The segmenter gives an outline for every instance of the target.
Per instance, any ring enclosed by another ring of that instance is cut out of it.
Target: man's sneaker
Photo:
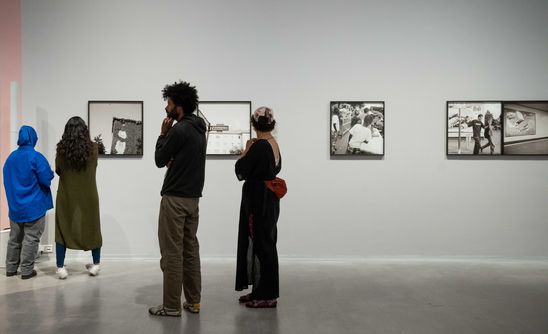
[[[100,269],[100,265],[98,264],[86,264],[85,267],[91,276],[97,276],[99,273]]]
[[[65,267],[60,267],[62,268],[57,268],[56,273],[56,274],[58,278],[63,280],[67,278],[68,274],[68,273]]]
[[[152,307],[148,310],[150,315],[159,316],[164,316],[181,317],[182,311],[181,313],[181,309],[174,309],[166,308],[162,305],[157,305],[159,306]]]
[[[22,275],[21,278],[22,279],[24,280],[29,279],[36,276],[37,274],[37,273],[34,269],[30,274],[26,275]]]
[[[15,272],[6,272],[6,276],[9,277],[15,276],[17,273],[17,271],[13,271]]]
[[[184,309],[189,312],[194,313],[196,314],[200,312],[200,305],[199,303],[195,304],[191,304],[191,303],[184,302],[183,305],[183,309]]]

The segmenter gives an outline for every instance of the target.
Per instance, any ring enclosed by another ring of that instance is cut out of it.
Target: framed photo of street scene
[[[88,124],[91,140],[97,143],[100,155],[117,157],[128,156],[143,156],[143,101],[88,101]]]
[[[385,141],[385,105],[384,101],[330,101],[329,125],[330,131],[330,156],[337,156],[358,155],[367,156],[380,156],[384,155]]]
[[[446,155],[502,155],[502,128],[501,107],[502,103],[498,101],[447,101],[447,138]]]
[[[502,103],[503,111],[503,150],[503,155],[548,155],[548,101],[506,101]]]
[[[206,154],[210,156],[239,156],[244,150],[246,142],[251,138],[251,124],[250,120],[251,110],[251,101],[200,101],[198,107],[199,111],[208,122],[208,141]]]
[[[535,156],[548,156],[548,101],[447,101],[447,155],[494,156],[498,155]]]

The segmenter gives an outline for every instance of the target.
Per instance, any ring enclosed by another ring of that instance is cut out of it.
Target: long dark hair
[[[57,151],[56,149],[57,156],[65,160],[71,170],[72,169],[79,171],[85,169],[88,158],[91,156],[92,150],[92,144],[88,128],[83,119],[77,116],[76,116],[69,119],[65,126],[64,132],[61,139],[57,145]]]

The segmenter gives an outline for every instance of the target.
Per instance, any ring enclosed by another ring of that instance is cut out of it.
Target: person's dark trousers
[[[478,137],[473,137],[475,143],[474,146],[473,154],[479,154],[481,146],[480,138]]]
[[[187,302],[191,304],[199,304],[201,297],[201,271],[198,240],[196,235],[198,227],[199,215],[199,198],[186,198],[163,195],[160,206],[158,235],[161,255],[160,265],[163,272],[163,307],[174,309],[181,309],[181,295],[183,290]]]
[[[64,267],[64,264],[66,252],[67,248],[62,244],[58,243],[56,243],[56,264],[58,268],[60,268]],[[95,264],[100,264],[100,252],[101,248],[97,248],[92,250],[92,256],[94,265]]]
[[[259,266],[260,276],[258,282],[254,285],[252,294],[254,299],[263,300],[277,299],[279,296],[279,271],[278,258],[276,246],[277,230],[275,227],[272,233],[276,236],[273,238],[269,236],[263,239],[263,245],[255,248],[257,256],[259,260],[260,268]]]
[[[16,272],[19,266],[21,269],[21,274],[24,276],[31,275],[34,269],[34,264],[38,251],[40,239],[45,227],[45,218],[44,216],[35,221],[23,223],[17,223],[10,220],[10,235],[7,249],[6,260],[6,272]]]
[[[492,141],[492,137],[488,136],[484,137],[488,140],[488,143],[482,146],[481,147],[482,150],[486,148],[486,147],[490,147],[490,153],[493,154],[494,152],[495,146],[493,142]]]

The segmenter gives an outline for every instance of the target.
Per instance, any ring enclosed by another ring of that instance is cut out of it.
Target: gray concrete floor
[[[54,262],[48,261],[37,265],[39,276],[24,282],[18,277],[6,277],[0,271],[0,333],[133,333],[315,333],[437,333],[548,333],[548,261],[456,260],[379,259],[348,261],[307,261],[287,260],[281,262],[281,296],[277,309],[250,310],[237,303],[238,293],[234,291],[234,262],[227,260],[204,260],[202,312],[198,315],[185,314],[180,318],[165,318],[149,317],[147,307],[160,303],[162,294],[161,275],[157,261],[103,261],[101,276],[91,277],[84,272],[84,262],[68,261],[69,277],[66,281],[56,280]]]

